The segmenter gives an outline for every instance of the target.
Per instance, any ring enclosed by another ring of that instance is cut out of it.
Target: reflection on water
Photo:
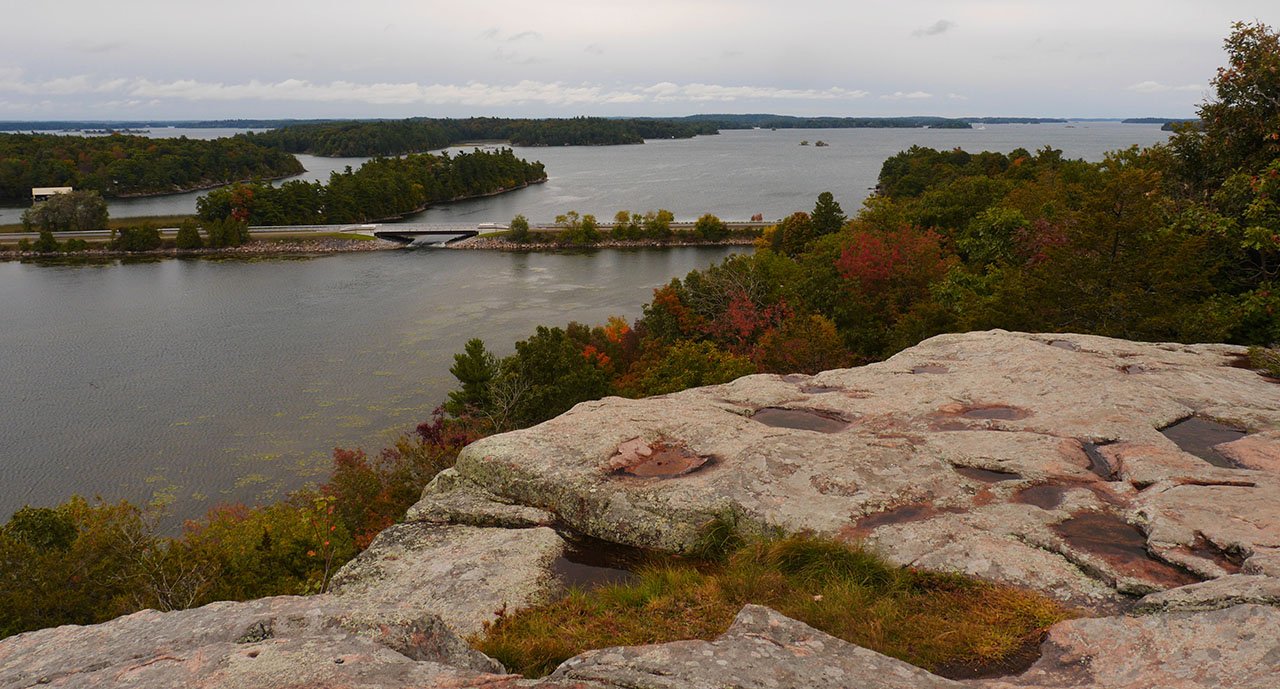
[[[598,323],[613,315],[637,316],[653,288],[738,250],[725,247],[557,254],[433,251],[346,254],[302,261],[222,261],[192,260],[47,266],[0,262],[0,351],[4,352],[5,385],[0,386],[0,463],[6,480],[0,488],[0,519],[25,503],[50,505],[75,492],[144,500],[156,493],[172,498],[179,515],[197,512],[218,501],[276,495],[326,471],[333,446],[358,446],[373,451],[426,417],[454,383],[447,369],[468,338],[480,336],[500,355],[539,324]]]

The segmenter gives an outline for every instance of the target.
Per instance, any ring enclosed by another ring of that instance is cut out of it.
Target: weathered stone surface
[[[434,613],[460,635],[471,635],[505,611],[513,611],[545,600],[554,592],[555,584],[551,571],[552,562],[564,552],[565,542],[550,528],[502,529],[406,522],[385,529],[362,554],[344,566],[335,576],[329,594],[355,618],[363,619],[367,607],[371,619],[386,619],[392,609],[412,617],[425,610]]]
[[[448,665],[448,675],[502,672],[500,665],[470,648],[435,617],[420,611],[415,618],[397,610],[373,624],[374,611],[366,607],[358,616],[329,596],[300,597],[286,596],[243,602],[220,602],[190,610],[171,612],[143,611],[99,625],[60,627],[22,634],[0,642],[0,687],[60,686],[71,687],[173,687],[199,678],[199,686],[395,686],[395,680],[416,681],[441,674]]]
[[[1280,579],[1268,576],[1235,574],[1203,582],[1148,595],[1138,602],[1134,612],[1145,613],[1163,611],[1187,611],[1220,609],[1242,604],[1254,604],[1280,606]]]
[[[1241,468],[1280,473],[1280,431],[1268,431],[1249,436],[1233,442],[1220,445],[1216,448],[1221,454]]]
[[[584,680],[631,689],[846,689],[854,686],[860,689],[959,689],[962,685],[897,660],[837,639],[762,606],[745,606],[728,631],[714,641],[685,641],[647,646],[614,648],[592,651],[565,661],[550,678],[559,680]]]
[[[729,508],[757,523],[870,540],[895,562],[964,572],[1038,589],[1063,600],[1101,611],[1123,603],[1126,594],[1142,595],[1201,578],[1228,575],[1255,551],[1280,546],[1280,473],[1216,466],[1181,449],[1158,430],[1194,414],[1245,428],[1253,454],[1275,451],[1280,423],[1280,387],[1231,364],[1243,349],[1225,345],[1146,344],[1079,335],[1033,335],[993,331],[935,337],[880,364],[807,376],[749,376],[730,383],[647,400],[609,399],[588,403],[537,427],[480,440],[461,454],[456,477],[503,500],[544,510],[577,531],[615,542],[671,550],[689,547],[703,522]],[[637,475],[618,471],[619,458],[637,458],[652,447],[680,447],[704,461],[669,474]],[[1121,535],[1145,539],[1135,547],[1111,548],[1081,531],[1096,521]],[[793,410],[767,424],[750,418],[759,410]],[[849,424],[845,430],[808,423],[806,417]]]
[[[447,469],[439,474],[425,489],[422,499],[407,511],[404,521],[509,528],[515,529],[554,525],[556,517],[552,513],[532,507],[504,502],[495,496],[458,477],[453,469]]]
[[[1031,669],[1011,679],[965,682],[976,689],[1048,688],[1063,689],[1270,689],[1280,685],[1280,609],[1268,606],[1240,605],[1226,609],[1201,612],[1075,620],[1054,625],[1042,647],[1042,657]]]

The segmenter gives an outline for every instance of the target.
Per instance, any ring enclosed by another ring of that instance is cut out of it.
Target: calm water
[[[727,247],[564,254],[521,254],[457,251],[397,251],[339,255],[310,260],[236,261],[181,260],[71,267],[0,262],[0,344],[6,383],[0,387],[0,520],[24,504],[54,504],[74,493],[146,500],[154,495],[173,500],[176,515],[191,517],[217,501],[269,498],[326,472],[330,450],[338,445],[375,451],[428,416],[454,382],[446,370],[468,337],[481,336],[502,354],[539,324],[598,323],[615,314],[635,317],[655,286],[729,255]]]
[[[429,209],[413,220],[420,222],[499,222],[521,213],[534,222],[550,222],[555,216],[571,209],[609,219],[619,209],[641,212],[662,207],[673,211],[679,219],[693,219],[708,211],[727,219],[747,219],[756,212],[775,219],[812,206],[818,193],[829,189],[847,210],[855,210],[875,183],[883,160],[913,145],[945,149],[1009,151],[1021,147],[1033,151],[1047,144],[1062,150],[1066,156],[1099,161],[1106,151],[1164,141],[1169,136],[1156,125],[1081,122],[1070,125],[987,125],[985,129],[959,130],[893,129],[794,130],[742,130],[685,140],[657,140],[634,146],[514,148],[518,156],[545,163],[550,177],[548,183],[510,194]],[[198,192],[163,197],[114,201],[109,206],[113,218],[194,213]],[[307,170],[299,179],[327,180],[331,171],[361,165],[366,158],[330,158],[298,156]],[[208,138],[208,131],[230,134],[234,130],[157,130],[150,135],[187,135]],[[0,208],[0,224],[19,222],[22,209]],[[801,140],[828,142],[828,147],[799,146]]]
[[[74,492],[145,500],[156,494],[173,502],[176,515],[193,516],[218,500],[268,499],[326,472],[329,452],[336,444],[375,450],[428,416],[453,383],[446,370],[468,337],[481,336],[501,353],[540,323],[600,322],[612,314],[635,316],[655,286],[728,255],[723,248],[529,255],[482,252],[381,252],[292,261],[173,261],[69,267],[0,262],[0,350],[6,382],[0,389],[0,518],[23,504],[55,504]],[[770,219],[811,207],[818,193],[830,189],[849,212],[855,209],[873,184],[883,159],[912,145],[1005,151],[1051,145],[1074,157],[1098,160],[1106,151],[1166,139],[1155,126],[1079,122],[1072,128],[1062,125],[990,125],[980,130],[823,130],[737,131],[685,141],[654,141],[638,146],[517,149],[518,155],[545,162],[551,181],[512,194],[428,209],[419,222],[503,221],[519,213],[540,222],[571,209],[608,219],[617,210],[669,209],[685,220],[709,211],[735,220],[759,213]],[[112,203],[115,216],[190,213],[199,193]],[[310,180],[363,160],[302,157]],[[0,209],[0,222],[14,222],[20,210]],[[827,141],[828,147],[799,146],[802,139]],[[151,135],[182,135],[178,130],[154,130]]]

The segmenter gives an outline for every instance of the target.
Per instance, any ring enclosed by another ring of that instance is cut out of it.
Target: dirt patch
[[[683,445],[664,441],[647,443],[637,438],[621,444],[609,465],[615,474],[643,478],[673,478],[687,475],[702,469],[712,463],[712,457],[698,455]]]

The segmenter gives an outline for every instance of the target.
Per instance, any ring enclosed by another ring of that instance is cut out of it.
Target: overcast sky
[[[9,0],[0,15],[0,119],[152,119],[156,118],[650,115],[765,112],[804,115],[1192,116],[1224,54],[1220,46],[1235,19],[1280,23],[1278,0],[627,0],[372,0],[335,2],[328,0],[119,0],[62,0],[57,3]]]

